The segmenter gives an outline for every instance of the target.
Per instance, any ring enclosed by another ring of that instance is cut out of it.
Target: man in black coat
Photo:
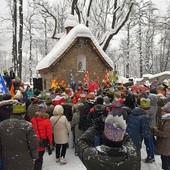
[[[10,119],[5,120],[0,123],[0,155],[2,155],[4,163],[4,169],[13,170],[34,170],[34,160],[38,158],[38,151],[39,143],[32,125],[30,122],[24,120],[25,110],[26,112],[25,106],[21,104],[15,104],[13,108],[13,113],[10,118]]]
[[[127,169],[130,170],[134,170],[138,169],[136,162],[137,162],[135,149],[134,148],[132,143],[129,139],[125,133],[125,129],[126,125],[124,120],[122,116],[117,116],[113,117],[112,115],[108,115],[105,121],[104,132],[101,131],[102,127],[100,122],[97,123],[87,130],[80,138],[77,144],[77,147],[78,155],[81,160],[87,169],[88,170],[123,170]],[[93,140],[95,135],[102,134],[103,132],[103,145],[101,145],[97,147],[92,147]],[[102,119],[98,119],[98,121],[102,121]]]

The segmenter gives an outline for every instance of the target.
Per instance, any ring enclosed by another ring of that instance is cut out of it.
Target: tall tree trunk
[[[139,57],[140,55],[139,60],[140,73],[140,77],[144,76],[143,75],[143,59],[142,44],[142,31],[141,18],[142,16],[140,8],[139,9],[139,48],[138,46],[139,50]]]
[[[14,71],[16,74],[18,66],[17,63],[18,62],[17,55],[17,1],[15,0],[13,0],[13,15],[12,13],[13,21],[12,19],[13,25],[13,35],[12,50],[12,62],[14,67]]]
[[[44,29],[45,33],[44,31],[45,37],[45,55],[49,54],[48,53],[48,50],[47,39],[48,41],[47,36],[47,19],[45,17],[44,20],[45,21],[44,24]]]
[[[29,31],[30,32],[30,44],[29,44],[29,48],[30,48],[29,50],[30,50],[30,55],[29,55],[29,72],[30,72],[30,84],[32,84],[32,29],[30,28],[30,31]],[[31,26],[30,26],[31,27]]]
[[[18,75],[22,80],[22,49],[23,35],[23,0],[19,0],[19,24],[20,22],[19,27],[19,34],[18,49],[18,64],[19,66],[18,71]]]
[[[130,74],[130,66],[129,62],[130,54],[130,21],[127,25],[127,43],[126,56],[126,78],[129,78]]]

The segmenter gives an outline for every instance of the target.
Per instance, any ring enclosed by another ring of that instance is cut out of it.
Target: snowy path
[[[86,169],[82,163],[79,158],[74,155],[74,149],[68,149],[67,151],[66,158],[68,163],[64,165],[59,164],[61,163],[56,163],[55,160],[55,155],[53,151],[53,154],[49,156],[47,153],[45,153],[44,158],[43,170],[86,170]],[[142,162],[142,170],[161,170],[161,163],[160,156],[156,155],[155,158],[156,162],[152,164],[147,164]],[[143,146],[142,153],[142,159],[146,158],[146,155],[145,146]]]

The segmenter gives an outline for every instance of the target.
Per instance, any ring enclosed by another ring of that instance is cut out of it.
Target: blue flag
[[[73,84],[75,83],[74,78],[72,71],[71,69],[70,72],[70,83]]]
[[[0,75],[0,93],[8,93],[7,86],[6,88],[5,82],[1,74]]]

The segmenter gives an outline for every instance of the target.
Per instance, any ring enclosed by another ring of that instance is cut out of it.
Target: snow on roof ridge
[[[36,67],[36,70],[39,70],[47,68],[57,60],[69,46],[75,39],[75,38],[80,37],[86,37],[90,38],[98,50],[104,58],[109,65],[113,68],[113,62],[102,49],[90,30],[89,28],[82,24],[80,24],[71,29],[69,33],[64,35],[63,36],[57,43],[49,53],[40,61]]]

